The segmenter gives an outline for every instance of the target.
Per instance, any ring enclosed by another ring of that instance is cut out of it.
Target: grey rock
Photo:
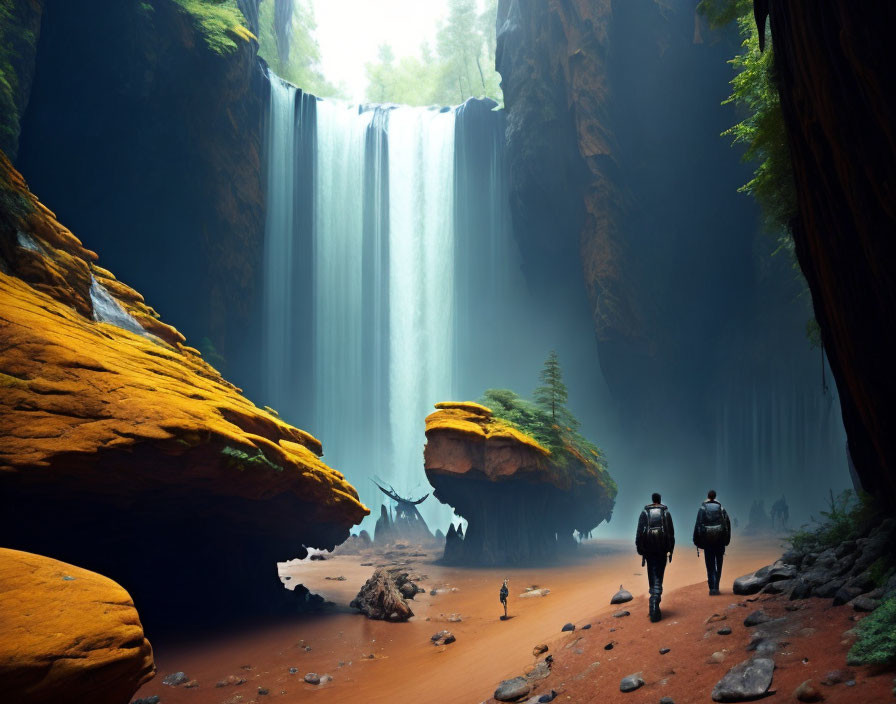
[[[815,588],[813,588],[812,595],[822,598],[833,598],[839,590],[845,584],[846,580],[841,577],[837,577]]]
[[[855,552],[856,548],[856,540],[846,540],[839,545],[835,550],[835,556],[839,559],[847,555]]]
[[[732,633],[732,629],[727,626],[721,627],[723,628],[718,629],[717,634],[722,635],[728,635]]]
[[[321,681],[320,677],[317,673],[309,672],[304,675],[304,681],[309,684],[315,685],[319,685]]]
[[[561,628],[561,632],[573,631],[575,630],[575,626],[571,623],[567,623]]]
[[[734,594],[741,595],[751,595],[759,592],[769,582],[768,573],[770,566],[750,574],[742,576],[734,580],[733,587]]]
[[[663,655],[668,653],[671,649],[667,647],[664,647],[659,650],[659,653]]]
[[[620,682],[620,692],[629,692],[637,690],[645,684],[641,671],[634,674],[623,677]]]
[[[664,697],[660,699],[659,704],[675,704],[674,700],[670,697]]]
[[[870,598],[866,596],[859,596],[851,601],[850,603],[855,611],[862,612],[870,612],[875,610],[880,604],[880,600]]]
[[[810,584],[804,580],[798,579],[792,589],[789,598],[791,600],[799,600],[808,598],[811,594],[812,588]]]
[[[542,694],[537,700],[539,704],[547,704],[555,699],[557,695],[556,691],[552,689],[549,693]]]
[[[457,638],[449,631],[443,630],[431,636],[431,642],[437,646],[446,645],[455,642]]]
[[[545,660],[537,663],[533,669],[526,673],[525,678],[530,682],[534,682],[545,678],[550,675],[551,662]]]
[[[161,700],[158,695],[152,695],[145,698],[136,699],[131,702],[131,704],[160,704]]]
[[[521,677],[517,677],[508,680],[502,681],[494,693],[494,697],[497,701],[508,702],[514,701],[523,697],[529,694],[531,687],[525,678]]]
[[[614,605],[628,602],[632,600],[633,598],[632,594],[628,591],[624,589],[621,584],[618,592],[612,597],[610,603]]]
[[[580,630],[587,630],[591,629],[592,625],[589,623],[590,624],[586,624],[580,628],[582,629]]]
[[[854,672],[850,669],[838,669],[827,672],[821,682],[823,685],[832,686],[854,678]]]
[[[258,694],[264,696],[264,695],[268,695],[270,693],[268,688],[259,686],[257,692]]]
[[[170,674],[163,678],[162,683],[163,685],[172,686],[178,686],[185,683],[191,679],[182,671]]]
[[[298,668],[294,667],[290,667],[289,669],[289,673],[292,674],[297,674],[298,672]]]
[[[800,567],[806,554],[801,552],[791,549],[782,554],[781,561],[787,564],[793,565],[796,567]]]
[[[774,670],[774,661],[768,658],[755,658],[744,661],[733,667],[729,671],[715,686],[712,691],[712,700],[718,702],[736,702],[751,701],[765,696],[771,684]]]
[[[747,616],[744,621],[744,626],[750,627],[765,623],[771,620],[771,619],[762,609],[754,611]]]
[[[785,580],[771,581],[762,590],[763,593],[774,594],[780,594],[785,593],[791,589],[795,585],[796,581],[795,579],[783,579]]]
[[[848,586],[848,584],[840,588],[834,596],[832,605],[837,606],[845,604],[862,594],[864,590],[855,586]]]
[[[772,566],[768,573],[769,581],[776,581],[794,579],[797,575],[797,569],[792,565],[779,561]]]
[[[630,615],[630,612],[627,610],[619,610],[613,614],[614,619],[615,618],[620,618],[625,617]]]
[[[794,697],[801,702],[818,702],[823,700],[823,695],[814,686],[811,680],[806,680],[799,685],[794,692]]]

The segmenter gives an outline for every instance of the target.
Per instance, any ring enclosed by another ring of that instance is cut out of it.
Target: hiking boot
[[[661,613],[659,607],[659,601],[651,598],[649,602],[649,615],[651,622],[657,622],[661,620]]]

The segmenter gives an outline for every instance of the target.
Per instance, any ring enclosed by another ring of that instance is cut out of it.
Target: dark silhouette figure
[[[507,600],[509,593],[508,589],[507,584],[508,579],[505,579],[502,586],[500,590],[499,597],[502,604],[504,608],[504,614],[503,619],[507,620]]]
[[[675,542],[673,521],[667,507],[661,503],[661,495],[655,492],[652,496],[652,503],[646,506],[640,515],[636,535],[636,547],[638,554],[642,556],[642,565],[646,563],[648,576],[650,597],[649,602],[649,613],[651,621],[656,622],[661,619],[660,603],[662,592],[662,584],[667,561],[671,562]]]
[[[786,530],[789,517],[789,507],[783,494],[772,506],[771,511],[771,518],[774,529]]]
[[[698,511],[693,534],[693,541],[698,550],[703,549],[710,595],[718,595],[725,547],[730,543],[731,531],[730,519],[726,511],[716,499],[716,494],[715,490],[709,490],[707,499],[703,503]]]

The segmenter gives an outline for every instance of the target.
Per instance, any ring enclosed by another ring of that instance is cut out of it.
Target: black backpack
[[[726,528],[723,518],[723,510],[720,504],[716,502],[706,502],[703,506],[703,521],[701,527],[701,536],[704,548],[713,548],[724,547],[726,542]]]
[[[655,554],[668,552],[668,540],[665,529],[665,518],[666,506],[649,506],[644,508],[647,515],[647,520],[644,526],[642,536],[642,544],[644,553],[648,553]]]

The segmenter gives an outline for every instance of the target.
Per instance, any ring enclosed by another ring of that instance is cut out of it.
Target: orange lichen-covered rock
[[[0,689],[4,701],[54,704],[65,701],[87,701],[97,704],[120,704],[129,700],[139,686],[153,677],[155,670],[151,645],[146,638],[134,603],[125,589],[104,576],[40,555],[0,548]]]
[[[227,607],[229,596],[202,588],[210,579],[257,597],[250,585],[269,579],[277,589],[275,561],[305,555],[305,546],[331,548],[347,537],[349,528],[369,513],[342,474],[323,463],[320,441],[248,401],[169,326],[161,322],[139,294],[93,263],[95,257],[29,193],[21,178],[0,153],[0,438],[0,531],[7,545],[52,554],[107,574],[129,587],[147,618],[169,611],[164,586],[146,579],[144,560],[150,555],[164,561],[166,552],[179,549],[195,559],[210,558],[201,575],[189,561],[164,568],[182,571],[175,619]],[[253,606],[273,601],[252,599]],[[98,284],[104,299],[96,299]]]
[[[426,418],[425,470],[437,499],[452,506],[457,514],[468,520],[468,528],[461,545],[451,547],[452,558],[459,562],[485,564],[517,563],[549,557],[572,543],[572,531],[587,533],[611,515],[616,493],[615,484],[597,460],[585,457],[573,447],[566,447],[562,457],[558,457],[532,437],[494,415],[487,407],[471,402],[444,402],[436,405],[437,410]]]

